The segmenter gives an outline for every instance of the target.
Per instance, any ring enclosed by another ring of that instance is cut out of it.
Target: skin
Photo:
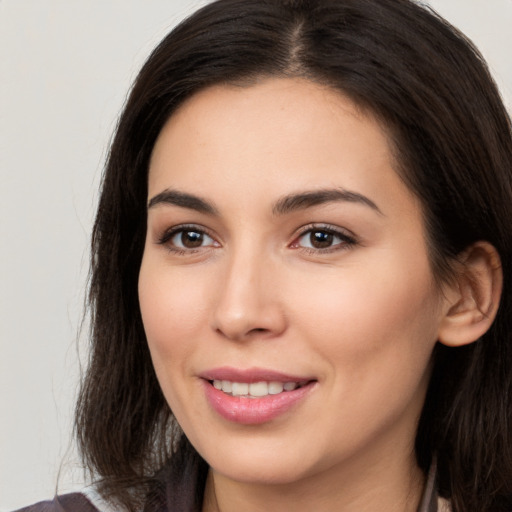
[[[194,95],[168,120],[155,145],[149,170],[148,231],[139,280],[140,307],[154,366],[164,395],[187,437],[210,466],[204,505],[204,511],[415,511],[419,502],[425,478],[415,464],[413,449],[415,433],[430,374],[430,360],[447,308],[445,296],[435,284],[427,251],[421,205],[398,176],[385,130],[344,96],[320,85],[297,79],[268,79],[247,87],[215,86]],[[241,425],[219,417],[206,400],[200,372],[222,366],[241,368],[259,367],[316,379],[309,394],[289,411],[262,425]],[[276,203],[290,194],[324,190],[348,190],[373,202],[333,200],[276,214]],[[151,199],[171,189],[202,198],[216,209],[214,213]],[[176,229],[185,224],[196,233],[205,233],[196,247]],[[327,238],[327,247],[315,247],[311,232],[326,236],[326,226],[341,233]]]

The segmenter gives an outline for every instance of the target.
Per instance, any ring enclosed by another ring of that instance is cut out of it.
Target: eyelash
[[[309,224],[302,228],[289,247],[302,251],[309,254],[327,254],[347,249],[357,244],[357,239],[346,231],[334,226],[322,224]],[[158,244],[166,246],[169,251],[178,255],[187,255],[196,253],[202,249],[209,248],[218,243],[213,236],[208,233],[203,227],[191,224],[175,226],[165,231],[159,238],[157,242]],[[173,244],[169,243],[176,235],[187,232],[196,233],[202,237],[206,236],[212,240],[214,243],[206,246],[200,246],[196,248],[181,248]],[[321,233],[338,238],[340,242],[324,248],[306,247],[300,245],[299,243],[302,238],[309,234],[310,236],[314,233]]]
[[[175,236],[181,233],[192,232],[210,238],[216,243],[214,237],[209,234],[204,228],[193,224],[181,225],[175,226],[165,231],[159,238],[157,243],[166,246],[169,251],[178,255],[184,255],[193,254],[202,249],[208,248],[210,246],[202,246],[195,248],[181,248],[169,243]]]
[[[354,235],[348,233],[347,231],[331,225],[321,224],[311,224],[303,227],[298,235],[291,244],[290,247],[301,250],[309,254],[327,254],[343,250],[346,250],[358,243]],[[314,233],[321,233],[333,236],[334,237],[339,238],[340,242],[324,248],[305,247],[299,245],[299,241],[305,236],[309,234],[310,236]]]

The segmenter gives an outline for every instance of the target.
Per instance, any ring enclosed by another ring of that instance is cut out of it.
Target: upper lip
[[[210,369],[200,373],[199,377],[209,381],[218,380],[225,380],[233,382],[246,383],[252,383],[265,381],[268,382],[288,382],[305,383],[315,379],[313,378],[289,374],[269,369],[253,367],[245,369],[230,367],[220,367],[218,368]]]

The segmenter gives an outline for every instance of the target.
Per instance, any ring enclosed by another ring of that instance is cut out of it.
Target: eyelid
[[[348,229],[330,224],[320,223],[311,223],[300,228],[293,238],[292,242],[289,246],[294,249],[305,250],[303,251],[314,253],[326,253],[333,252],[345,249],[358,243],[358,240],[355,234]],[[343,242],[324,248],[318,248],[306,247],[299,245],[299,240],[306,235],[315,231],[323,231],[338,237]]]
[[[325,254],[346,249],[354,245],[358,244],[358,239],[350,230],[330,224],[322,223],[311,223],[301,227],[297,231],[288,247],[295,249],[317,254]],[[164,230],[157,238],[156,244],[166,246],[169,251],[179,254],[192,254],[202,250],[207,250],[213,247],[220,247],[220,243],[217,236],[211,232],[208,228],[198,224],[185,223],[172,226]],[[169,244],[173,237],[180,233],[188,230],[204,234],[214,242],[211,244],[194,248],[182,248],[178,246]],[[299,242],[302,237],[314,231],[323,231],[337,237],[342,241],[331,246],[323,248],[307,247],[301,246]]]
[[[194,253],[200,250],[204,250],[212,247],[216,245],[221,246],[215,235],[210,232],[210,230],[201,225],[186,223],[184,224],[174,225],[164,230],[157,238],[156,243],[160,245],[166,245],[169,251],[181,254],[188,253]],[[169,244],[173,237],[179,233],[187,231],[192,231],[206,235],[213,240],[214,244],[212,244],[195,248],[183,248]]]

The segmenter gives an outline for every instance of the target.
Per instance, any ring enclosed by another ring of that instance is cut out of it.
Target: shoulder
[[[97,508],[91,504],[91,502],[81,493],[73,493],[54,497],[56,498],[50,501],[40,502],[30,506],[20,509],[14,512],[99,512]]]

